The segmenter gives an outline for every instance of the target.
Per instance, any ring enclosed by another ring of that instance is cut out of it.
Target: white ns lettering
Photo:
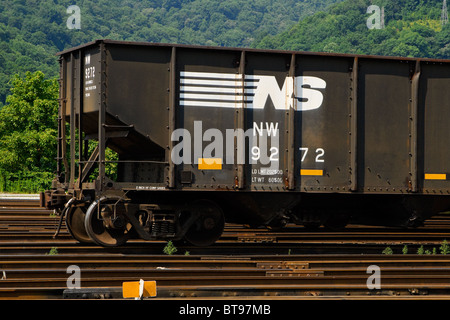
[[[257,109],[263,109],[268,98],[270,97],[276,110],[285,110],[289,108],[294,108],[298,111],[304,111],[317,109],[323,104],[323,95],[320,89],[326,89],[326,82],[322,79],[315,77],[303,76],[286,78],[282,88],[280,89],[274,76],[253,76],[253,79],[257,79],[259,80],[257,88],[254,92],[254,97],[253,102],[246,107]],[[291,106],[294,100],[291,98],[295,98],[295,106]]]

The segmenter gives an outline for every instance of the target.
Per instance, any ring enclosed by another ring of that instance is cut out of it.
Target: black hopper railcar
[[[41,194],[41,205],[59,210],[74,238],[81,242],[94,242],[103,246],[119,246],[133,237],[151,240],[186,240],[195,245],[204,246],[214,243],[221,235],[225,222],[245,223],[254,226],[282,227],[288,222],[310,226],[325,225],[332,228],[342,227],[351,222],[372,225],[415,227],[432,215],[450,208],[450,61],[437,60],[226,48],[98,40],[60,53],[60,75],[59,141],[57,151],[57,173],[51,189]]]

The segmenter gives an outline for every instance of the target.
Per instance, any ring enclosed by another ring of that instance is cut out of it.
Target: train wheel
[[[130,238],[131,224],[127,222],[123,216],[119,214],[116,217],[106,204],[113,204],[117,202],[117,199],[107,199],[103,198],[91,204],[86,213],[85,221],[86,231],[90,238],[96,243],[105,247],[114,247],[122,245]],[[100,204],[100,213],[98,208]]]
[[[188,218],[194,217],[194,221],[187,231],[184,237],[186,241],[196,246],[209,246],[219,239],[222,234],[225,224],[224,215],[222,209],[212,201],[206,200],[200,200],[195,202],[191,205],[187,214]]]
[[[85,224],[85,219],[87,207],[87,204],[82,204],[80,205],[71,205],[64,210],[67,210],[66,217],[66,225],[68,230],[72,237],[81,243],[93,243],[86,231]]]

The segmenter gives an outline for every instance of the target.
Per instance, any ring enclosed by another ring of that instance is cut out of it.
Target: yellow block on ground
[[[222,170],[222,159],[220,158],[198,158],[198,169],[201,170]]]
[[[156,297],[157,293],[156,292],[156,281],[146,281],[140,280],[142,281],[128,282],[123,282],[122,288],[123,294],[123,298],[133,298],[152,297]]]

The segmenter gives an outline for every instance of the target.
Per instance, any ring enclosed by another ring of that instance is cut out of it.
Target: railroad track
[[[95,298],[95,295],[120,299],[122,283],[126,281],[153,280],[157,282],[158,298],[207,297],[264,297],[269,298],[304,297],[391,297],[426,298],[447,297],[450,291],[450,256],[435,257],[429,256],[417,256],[411,257],[399,255],[387,257],[376,255],[369,255],[357,258],[353,255],[305,255],[288,256],[260,255],[241,257],[200,256],[174,257],[147,255],[128,256],[106,255],[84,255],[44,256],[38,255],[0,256],[1,262],[0,267],[4,278],[0,282],[0,293],[3,298],[42,297],[61,298],[65,295],[70,298],[85,297]],[[81,289],[67,290],[68,266],[77,265],[81,271]],[[379,266],[381,274],[380,289],[368,289],[367,282],[369,278],[368,267],[374,265]]]
[[[420,255],[414,254],[419,246],[438,248],[444,239],[450,239],[450,218],[445,214],[428,221],[424,227],[414,230],[405,230],[352,226],[343,232],[307,231],[302,227],[290,226],[284,230],[276,232],[264,229],[252,229],[237,225],[227,225],[223,236],[213,247],[199,248],[177,244],[177,254],[169,256],[161,254],[165,242],[130,241],[122,248],[104,248],[94,245],[81,245],[72,239],[64,227],[57,239],[53,238],[59,218],[51,211],[38,208],[36,199],[29,199],[25,202],[14,200],[0,202],[0,293],[0,299],[29,298],[120,298],[122,282],[143,279],[157,281],[159,299],[204,297],[225,298],[241,297],[314,299],[330,297],[352,299],[363,297],[390,299],[400,298],[427,299],[445,299],[450,296],[450,255]],[[68,267],[72,265],[79,266],[81,273],[81,289],[68,290]],[[369,289],[367,283],[369,277],[368,268],[371,264],[379,267],[381,274],[381,289]],[[400,253],[405,244],[410,249],[410,254],[380,255],[381,249],[389,245]]]

